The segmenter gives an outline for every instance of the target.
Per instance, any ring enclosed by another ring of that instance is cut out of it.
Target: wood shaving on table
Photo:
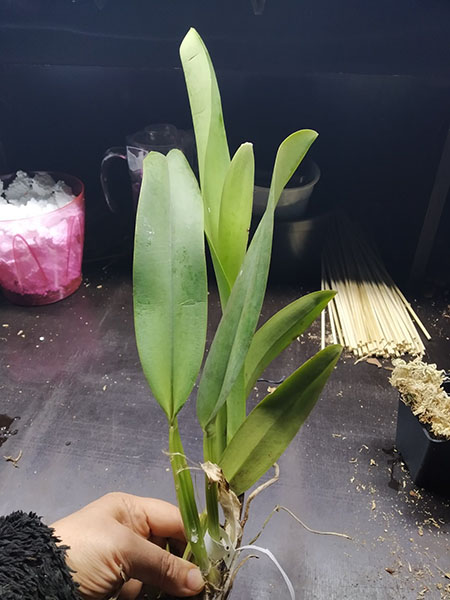
[[[411,409],[421,422],[428,425],[435,436],[439,438],[450,439],[450,398],[442,386],[446,376],[445,371],[437,369],[436,364],[428,364],[417,358],[408,363],[401,359],[393,360],[394,369],[389,382],[400,392],[402,399]]]
[[[5,456],[3,457],[6,462],[11,462],[15,468],[18,468],[18,463],[22,457],[23,453],[22,450],[20,450],[17,457],[9,456]]]

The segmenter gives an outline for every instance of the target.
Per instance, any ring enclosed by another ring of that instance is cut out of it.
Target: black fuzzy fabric
[[[57,540],[53,535],[53,530],[45,525],[33,512],[28,514],[18,511],[6,516],[0,516],[0,600],[78,600],[82,597],[78,594],[65,561],[65,555],[66,547],[56,545]]]

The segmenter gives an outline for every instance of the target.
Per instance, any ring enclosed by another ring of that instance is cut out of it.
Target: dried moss
[[[389,382],[400,392],[403,401],[408,405],[421,422],[429,426],[432,433],[439,438],[450,439],[450,398],[442,386],[445,376],[445,371],[437,369],[436,364],[428,364],[417,358],[408,363],[401,359],[393,360],[394,369]]]

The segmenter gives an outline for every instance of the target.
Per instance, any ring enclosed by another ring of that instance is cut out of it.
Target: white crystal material
[[[18,171],[14,180],[5,188],[2,180],[1,182],[0,193],[0,220],[9,220],[35,216],[55,210],[64,206],[74,199],[74,196],[71,189],[62,181],[55,182],[49,173],[39,173],[31,177],[22,171]]]
[[[32,177],[22,171],[18,171],[15,178],[8,184],[0,181],[0,284],[5,290],[22,295],[44,295],[70,287],[72,281],[80,277],[84,224],[84,214],[82,200],[76,198],[70,187],[63,181],[55,181],[49,173],[37,173]]]

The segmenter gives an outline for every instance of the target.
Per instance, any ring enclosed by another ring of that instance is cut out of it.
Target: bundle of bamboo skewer
[[[348,219],[341,217],[330,226],[330,233],[322,258],[322,289],[332,289],[338,292],[328,306],[327,311],[333,342],[341,344],[359,358],[372,356],[395,357],[408,353],[414,356],[421,356],[425,348],[416,326],[421,330],[426,339],[430,339],[430,335],[405,297],[387,272],[381,260],[360,231]],[[323,310],[322,317],[322,346],[325,346],[326,324],[326,316]]]

